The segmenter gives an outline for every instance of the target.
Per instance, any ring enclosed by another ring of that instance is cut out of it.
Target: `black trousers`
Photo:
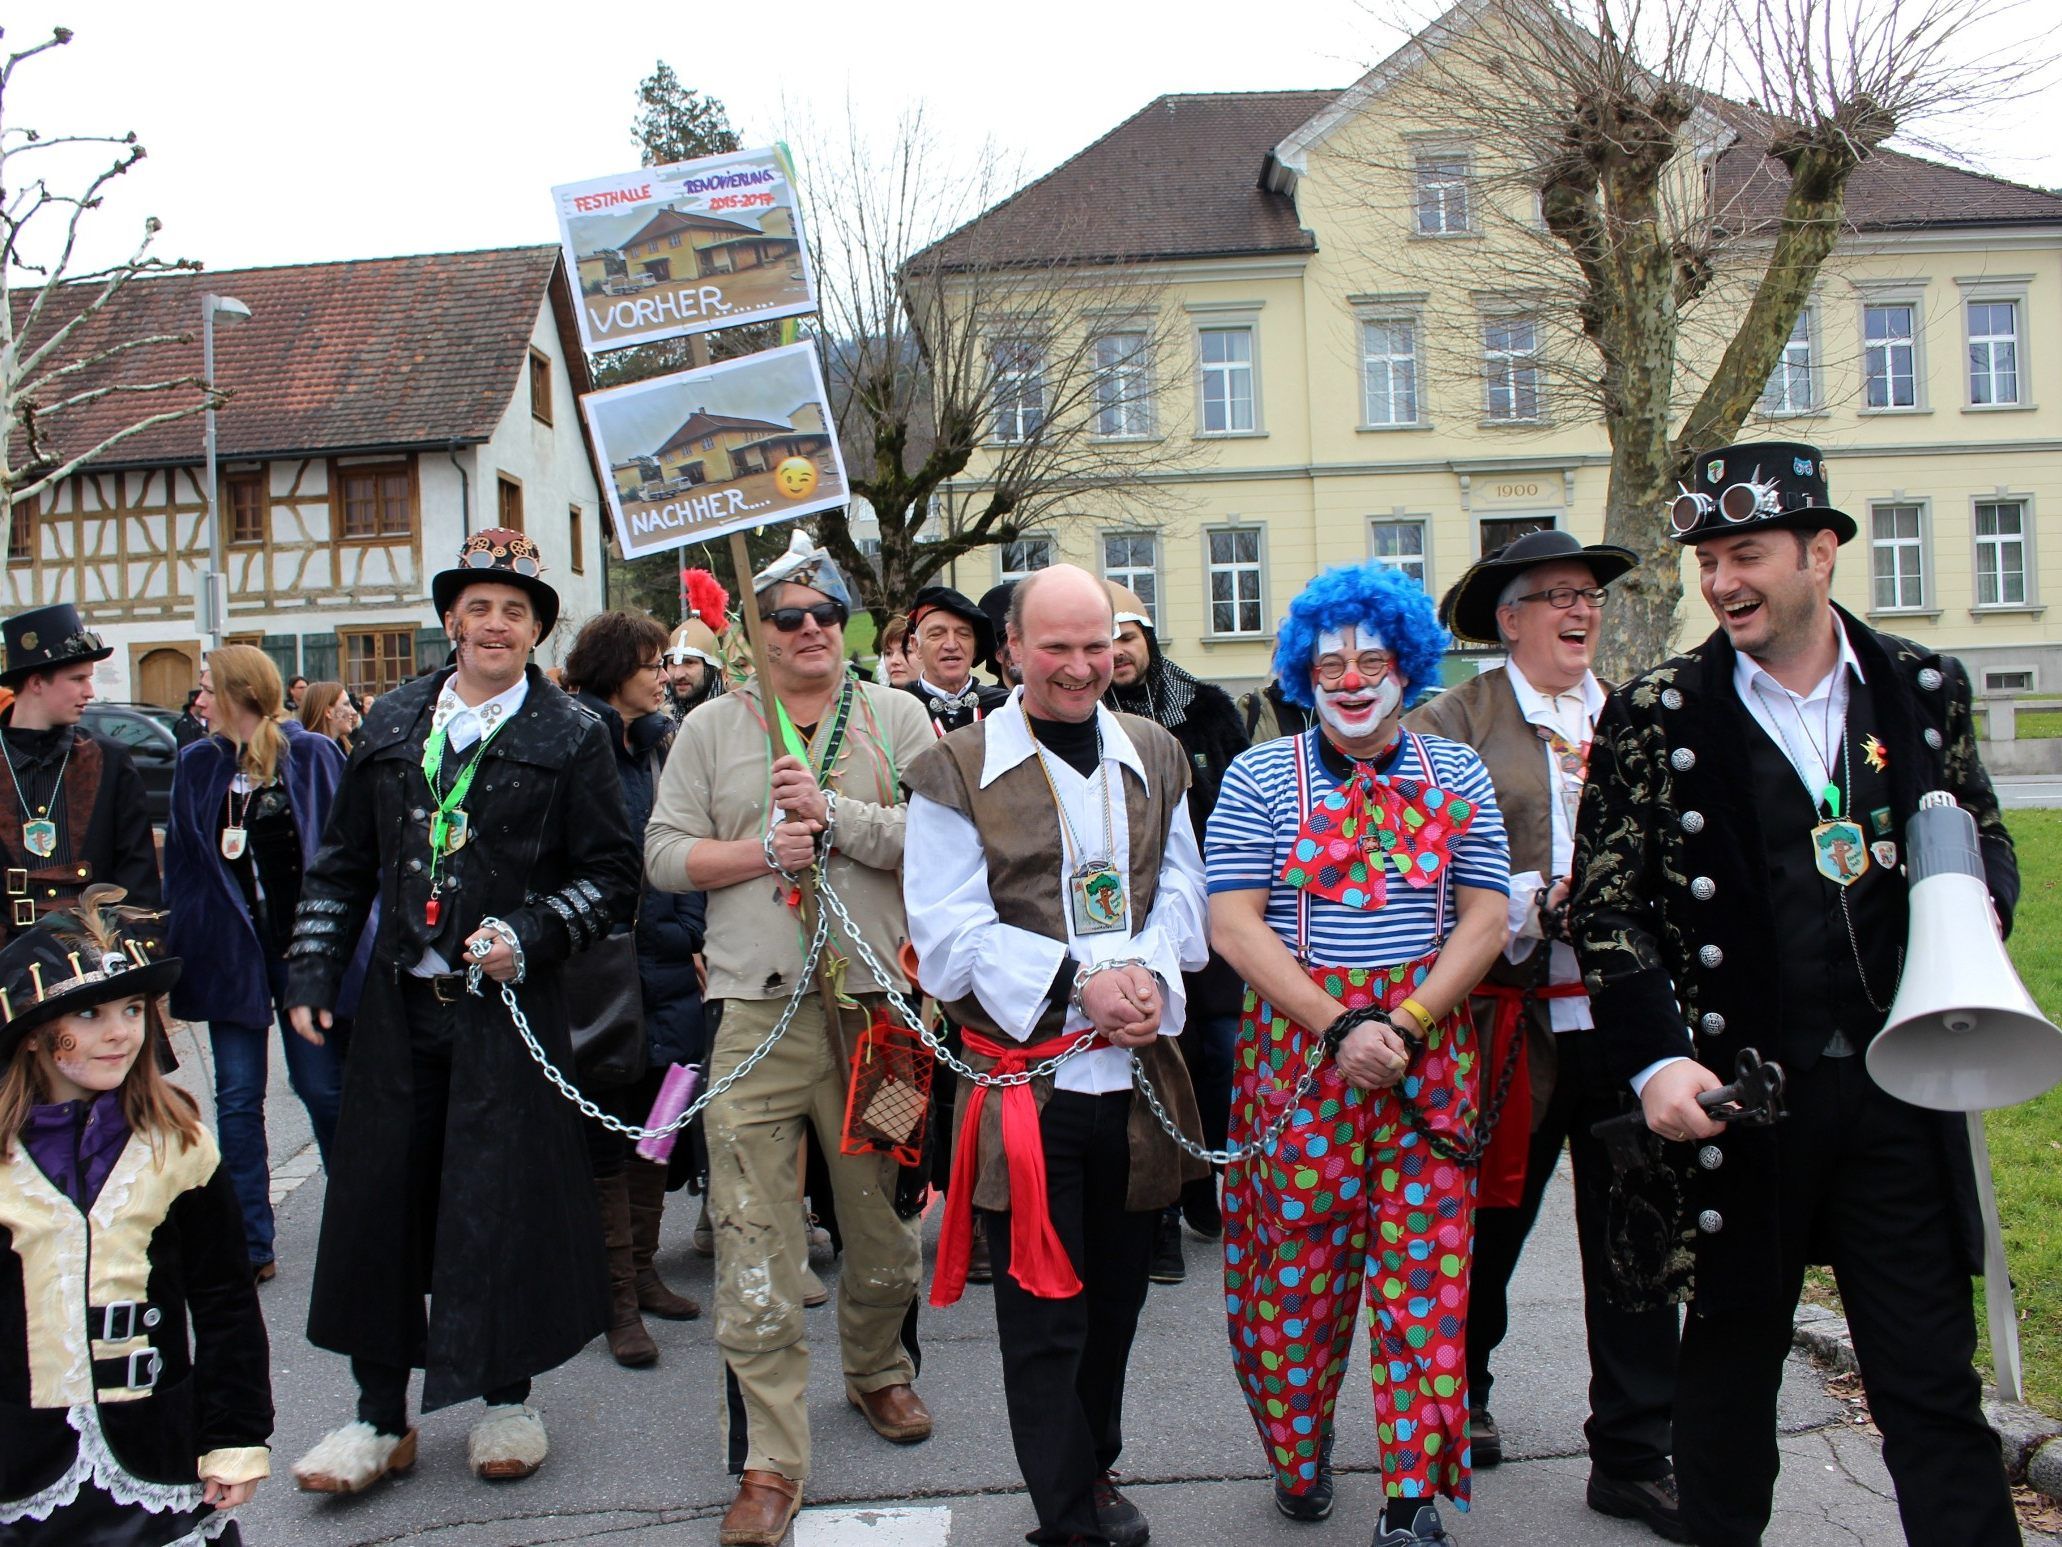
[[[1488,1407],[1493,1383],[1491,1357],[1509,1330],[1508,1286],[1565,1142],[1574,1167],[1576,1223],[1583,1275],[1584,1312],[1590,1363],[1589,1406],[1585,1434],[1593,1467],[1616,1478],[1639,1481],[1657,1480],[1670,1472],[1672,1402],[1675,1389],[1679,1316],[1672,1305],[1634,1314],[1618,1310],[1604,1299],[1609,1277],[1607,1225],[1611,1161],[1590,1125],[1619,1111],[1602,1066],[1600,1044],[1593,1030],[1556,1034],[1557,1071],[1551,1097],[1530,1142],[1522,1201],[1511,1208],[1478,1208],[1466,1335],[1471,1407]]]
[[[1010,1277],[1010,1214],[983,1211],[982,1220],[994,1269],[994,1294],[1006,1400],[1015,1452],[1039,1521],[1031,1542],[1102,1541],[1093,1504],[1093,1485],[1122,1450],[1122,1405],[1129,1353],[1146,1293],[1156,1212],[1124,1209],[1129,1176],[1128,1124],[1132,1092],[1127,1090],[1097,1096],[1056,1090],[1041,1115],[1051,1214],[1056,1231],[1084,1287],[1068,1299],[1035,1298]]]
[[[398,1249],[407,1254],[411,1340],[417,1368],[426,1358],[427,1314],[424,1302],[432,1284],[443,1156],[449,1101],[456,1006],[440,1002],[424,980],[403,977],[402,998],[409,1031],[413,1098],[404,1218]],[[359,1390],[358,1417],[383,1433],[397,1435],[407,1429],[406,1396],[410,1370],[356,1357],[350,1364]],[[489,1405],[526,1401],[531,1384],[527,1379],[484,1395]]]
[[[1675,1414],[1676,1463],[1685,1524],[1700,1547],[1752,1547],[1763,1539],[1778,1471],[1777,1395],[1806,1263],[1829,1261],[1836,1276],[1873,1419],[1882,1432],[1884,1460],[1895,1484],[1906,1540],[1913,1547],[2014,1547],[2021,1542],[1997,1440],[1981,1413],[1971,1282],[1955,1261],[1953,1205],[1938,1133],[1929,1116],[1887,1095],[1867,1077],[1862,1057],[1826,1058],[1789,1082],[1789,1115],[1776,1129],[1783,1187],[1780,1250],[1783,1302],[1750,1311],[1692,1312],[1684,1331]]]

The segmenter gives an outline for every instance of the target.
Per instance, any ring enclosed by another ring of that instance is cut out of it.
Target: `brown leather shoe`
[[[802,1484],[775,1472],[748,1469],[740,1477],[738,1491],[723,1520],[718,1538],[723,1547],[779,1547],[801,1506]]]
[[[925,1403],[909,1384],[898,1384],[863,1393],[848,1389],[848,1401],[860,1410],[877,1433],[894,1443],[911,1444],[930,1438],[934,1422]]]

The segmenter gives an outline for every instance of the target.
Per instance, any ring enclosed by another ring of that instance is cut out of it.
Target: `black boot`
[[[1182,1247],[1180,1212],[1178,1206],[1162,1212],[1157,1223],[1148,1276],[1153,1284],[1174,1285],[1185,1282],[1186,1268]]]

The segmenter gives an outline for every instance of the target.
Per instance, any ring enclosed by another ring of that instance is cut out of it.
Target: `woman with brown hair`
[[[149,1051],[162,994],[180,972],[180,961],[150,947],[142,914],[118,907],[120,888],[93,886],[73,909],[54,912],[0,950],[0,1258],[14,1265],[0,1286],[0,1540],[17,1547],[119,1542],[131,1547],[242,1541],[230,1512],[268,1475],[272,1408],[265,1329],[242,1251],[237,1202],[192,1099],[163,1080]]]
[[[306,685],[297,713],[301,725],[308,730],[333,740],[348,757],[351,750],[351,734],[360,723],[360,717],[342,683],[330,679]]]
[[[641,837],[648,822],[664,758],[670,747],[675,722],[664,712],[666,632],[649,617],[615,610],[588,619],[566,659],[567,688],[608,728],[631,830]],[[666,1287],[653,1267],[670,1168],[638,1156],[627,1142],[590,1120],[587,1125],[590,1156],[609,1258],[612,1304],[608,1341],[617,1363],[632,1367],[653,1363],[659,1354],[640,1313],[678,1320],[699,1316],[699,1303]],[[598,1094],[599,1103],[620,1119],[641,1123],[649,1113],[668,1065],[700,1063],[706,1056],[703,1004],[694,959],[702,951],[705,911],[702,894],[661,892],[646,886],[642,892],[634,933],[646,1035],[647,1071],[641,1080]]]
[[[171,1010],[182,1019],[208,1022],[214,1057],[217,1117],[224,1162],[243,1210],[249,1259],[260,1282],[273,1277],[273,1226],[264,1114],[271,1029],[285,984],[286,957],[305,866],[312,861],[346,761],[335,742],[284,716],[281,675],[269,656],[251,645],[227,645],[210,653],[201,675],[202,700],[212,734],[182,750],[176,769],[164,850],[169,944],[175,953],[209,962],[210,971],[185,978],[172,993]],[[308,1112],[326,1166],[340,1101],[347,1026],[343,1021],[315,1040],[283,1036],[288,1080]],[[361,941],[339,1012],[354,1012],[370,935]]]

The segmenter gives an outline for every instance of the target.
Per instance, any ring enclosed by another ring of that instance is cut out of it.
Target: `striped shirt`
[[[1304,757],[1313,802],[1340,785],[1316,753],[1316,731],[1273,739],[1250,748],[1231,762],[1208,824],[1205,848],[1209,892],[1269,889],[1265,919],[1293,952],[1298,939],[1298,890],[1280,879],[1304,819],[1299,810],[1295,758]],[[1421,957],[1439,945],[1439,889],[1414,889],[1392,875],[1383,907],[1358,910],[1311,893],[1309,958],[1313,964],[1340,966],[1390,965]],[[1449,873],[1454,883],[1509,895],[1508,842],[1489,775],[1474,751],[1461,743],[1428,735],[1406,738],[1390,776],[1425,781],[1475,802],[1477,814],[1467,832],[1453,842]],[[1454,907],[1448,894],[1445,928],[1454,927]],[[1420,741],[1432,765],[1428,772],[1417,755]]]

